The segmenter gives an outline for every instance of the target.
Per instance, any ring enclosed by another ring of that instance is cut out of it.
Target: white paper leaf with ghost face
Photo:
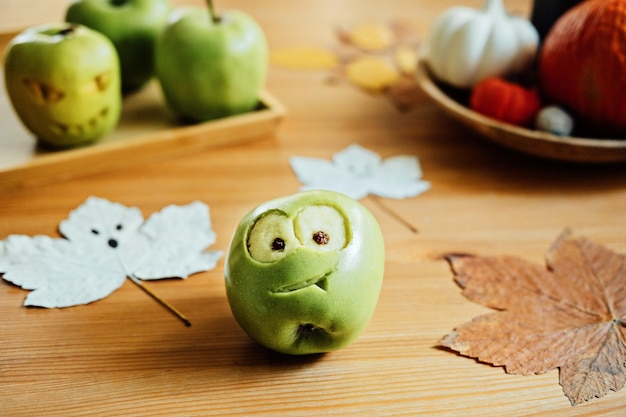
[[[67,219],[61,222],[59,229],[64,238],[53,238],[45,236],[34,236],[12,235],[0,243],[0,269],[5,280],[30,291],[23,305],[53,308],[85,304],[104,298],[119,288],[128,276],[144,279],[155,279],[176,277],[185,278],[192,274],[214,268],[222,252],[205,252],[206,248],[214,243],[216,238],[211,226],[208,207],[199,201],[185,206],[169,206],[149,218],[145,223],[139,209],[125,206],[100,198],[90,197],[79,207],[71,212]]]

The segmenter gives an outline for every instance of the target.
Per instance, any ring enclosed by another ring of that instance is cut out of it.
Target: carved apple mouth
[[[93,130],[97,127],[100,122],[106,118],[109,112],[109,107],[105,107],[84,123],[76,123],[72,124],[53,121],[51,128],[54,133],[60,136],[80,136]]]
[[[323,275],[306,280],[302,281],[292,284],[280,287],[273,292],[278,293],[289,293],[310,287],[314,285],[318,287],[324,291],[327,291],[328,285],[328,280],[332,272],[328,272]]]

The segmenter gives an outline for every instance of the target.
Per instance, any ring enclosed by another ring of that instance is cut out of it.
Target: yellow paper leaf
[[[390,47],[394,41],[394,34],[390,27],[387,25],[379,23],[366,23],[355,27],[349,34],[352,43],[359,48],[370,51],[378,51],[386,49]]]
[[[324,70],[331,69],[337,66],[338,60],[334,54],[320,47],[308,46],[301,46],[297,47],[286,47],[278,49],[272,51],[270,55],[271,62],[275,65],[290,69],[307,70]]]
[[[351,82],[360,87],[371,92],[381,92],[398,80],[399,74],[397,70],[387,61],[379,57],[371,56],[363,56],[349,63],[346,68],[346,75]]]
[[[395,62],[401,73],[408,75],[414,74],[416,69],[418,60],[418,56],[414,48],[407,46],[400,46],[394,50],[394,58]]]

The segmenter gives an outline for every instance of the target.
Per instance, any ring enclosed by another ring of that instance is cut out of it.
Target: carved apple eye
[[[297,216],[295,227],[295,234],[303,245],[312,248],[325,251],[334,251],[342,249],[347,243],[348,239],[346,223],[347,223],[343,214],[333,207],[321,205],[315,205],[304,208]]]
[[[268,263],[276,261],[286,256],[294,247],[300,245],[294,234],[292,224],[284,213],[277,211],[271,211],[261,216],[254,224],[248,235],[247,244],[248,250],[252,258],[260,262]]]
[[[105,91],[108,87],[111,81],[111,75],[109,72],[105,72],[95,77],[95,82],[97,86],[99,91]]]
[[[111,83],[111,75],[108,71],[100,74],[96,76],[89,82],[84,86],[83,91],[85,93],[99,93],[105,91]]]
[[[23,83],[26,87],[37,103],[44,105],[48,105],[53,104],[63,99],[66,96],[63,92],[48,84],[31,78],[24,78]]]

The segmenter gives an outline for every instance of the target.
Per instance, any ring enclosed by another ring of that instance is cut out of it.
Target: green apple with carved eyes
[[[364,331],[376,308],[383,280],[385,259],[382,233],[373,215],[361,204],[348,196],[330,191],[319,190],[302,192],[263,203],[243,217],[234,234],[229,247],[225,268],[226,294],[232,313],[239,324],[248,335],[262,345],[278,352],[297,355],[329,352],[346,346],[352,342]]]
[[[113,43],[117,49],[120,60],[122,87],[124,92],[134,92],[143,87],[154,75],[155,52],[156,42],[166,24],[172,8],[169,0],[72,0],[66,11],[65,21],[82,24],[106,35]]]
[[[103,35],[84,26],[60,22],[33,27],[22,32],[10,41],[7,47],[4,66],[6,90],[15,111],[22,122],[42,143],[57,148],[66,148],[90,143],[104,137],[116,127],[121,113],[121,103],[120,72],[118,56],[112,42]]]

